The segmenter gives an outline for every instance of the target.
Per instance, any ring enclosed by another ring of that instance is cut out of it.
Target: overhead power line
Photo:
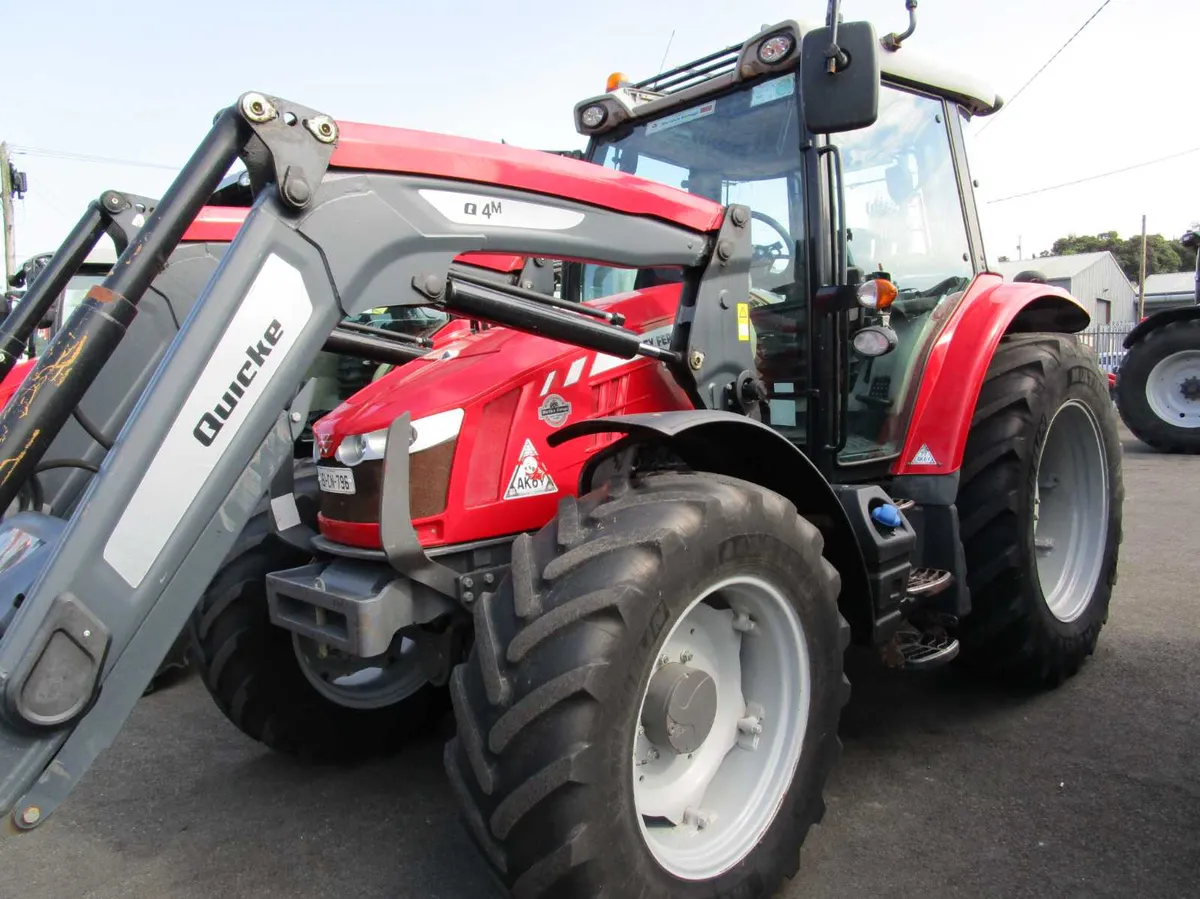
[[[1012,103],[1066,48],[1096,17],[1112,0],[1105,0],[1076,31],[1014,94],[1005,104],[1000,113],[1010,107]],[[982,134],[995,120],[995,116],[982,126],[976,134]]]
[[[1200,145],[1176,153],[1113,170],[1058,184],[1048,186],[1000,198],[986,201],[990,204],[1038,194],[1103,178],[1167,161],[1200,151]]]
[[[11,145],[10,149],[13,154],[78,161],[134,167],[159,169],[178,172],[181,167],[145,161],[106,157],[89,154],[58,150],[15,145]]]

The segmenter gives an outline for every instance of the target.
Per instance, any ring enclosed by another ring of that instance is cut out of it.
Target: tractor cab
[[[999,107],[995,95],[957,74],[949,75],[882,40],[881,79],[874,122],[832,135],[812,133],[806,126],[803,83],[806,28],[790,20],[762,30],[747,41],[633,84],[615,73],[605,94],[576,105],[576,128],[590,138],[585,157],[595,164],[679,188],[722,204],[743,203],[752,209],[750,322],[757,369],[768,394],[761,417],[825,468],[889,460],[900,452],[920,370],[939,327],[985,264],[963,144],[962,120]],[[586,300],[680,278],[681,270],[619,268],[576,263],[563,276],[568,297]],[[820,290],[830,284],[861,288],[866,308],[839,308],[817,303]]]

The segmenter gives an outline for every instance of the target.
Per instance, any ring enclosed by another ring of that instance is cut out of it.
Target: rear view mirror
[[[817,28],[804,35],[801,56],[802,95],[805,123],[812,132],[822,134],[842,132],[870,126],[878,117],[880,74],[877,37],[871,22],[848,22],[837,27],[836,44],[842,55],[834,73],[829,72],[827,53],[833,42],[832,28],[827,27]]]

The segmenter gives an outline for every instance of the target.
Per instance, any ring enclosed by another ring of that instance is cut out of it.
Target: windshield
[[[805,216],[798,102],[794,72],[656,119],[617,130],[593,149],[592,162],[703,196],[722,204],[741,203],[751,208],[753,254],[750,273],[752,336],[759,372],[768,386],[770,424],[798,444],[804,441],[805,408],[803,376],[807,342],[807,278],[803,257]],[[680,279],[681,271],[668,269],[632,270],[587,263],[581,267],[580,299],[584,301]]]

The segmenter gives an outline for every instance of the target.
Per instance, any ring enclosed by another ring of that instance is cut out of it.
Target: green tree
[[[1139,276],[1141,237],[1137,235],[1122,239],[1115,230],[1092,235],[1070,235],[1056,240],[1049,252],[1042,255],[1069,255],[1105,251],[1111,252],[1128,278],[1135,284]],[[1186,249],[1178,239],[1167,239],[1162,234],[1147,235],[1146,258],[1146,275],[1168,272],[1193,271],[1196,260],[1194,251]]]

